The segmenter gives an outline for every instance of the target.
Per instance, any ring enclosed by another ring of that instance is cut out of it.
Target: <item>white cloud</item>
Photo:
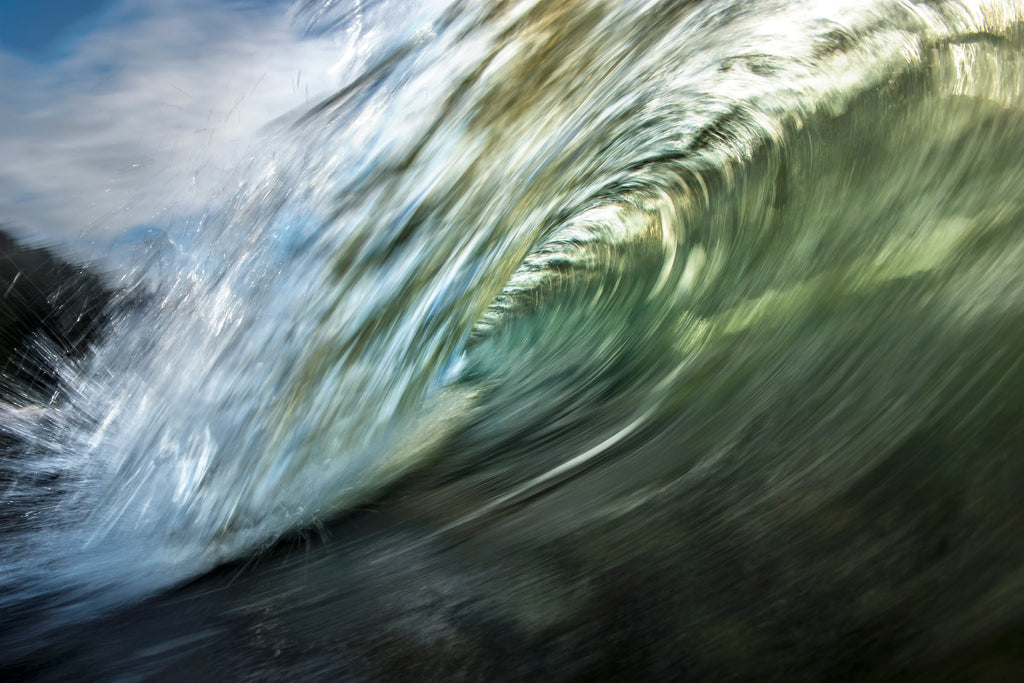
[[[234,5],[187,0],[167,4],[156,0],[127,0],[113,9],[103,27],[80,39],[71,55],[53,64],[35,64],[0,52],[0,218],[0,222],[14,223],[52,239],[107,238],[138,225],[165,225],[176,217],[201,211],[227,184],[229,170],[243,163],[261,141],[261,130],[275,118],[322,97],[349,80],[379,41],[358,24],[330,36],[303,38],[290,22],[285,7]]]

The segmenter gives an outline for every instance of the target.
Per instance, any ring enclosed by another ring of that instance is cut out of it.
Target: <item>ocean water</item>
[[[334,3],[309,0],[288,9],[290,26],[306,40],[330,39],[348,65],[336,85],[262,128],[260,150],[230,170],[204,206],[140,236],[93,241],[92,266],[112,291],[97,338],[77,357],[37,336],[34,360],[58,388],[44,393],[14,381],[4,397],[0,549],[0,667],[22,678],[453,680],[1002,680],[1024,670],[1024,515],[1024,274],[1024,5],[1010,0],[683,2]]]

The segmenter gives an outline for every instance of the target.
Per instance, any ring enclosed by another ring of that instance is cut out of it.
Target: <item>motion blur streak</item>
[[[0,668],[22,677],[424,680],[1003,680],[1024,669],[1024,420],[1024,3],[1007,0],[459,2],[410,10],[405,4],[304,0],[289,10],[293,29],[346,53],[347,74],[333,91],[273,120],[253,157],[198,214],[125,254],[111,246],[105,281],[78,269],[37,302],[55,310],[41,330],[8,345],[0,465]],[[50,259],[57,256],[9,246],[8,259]],[[19,293],[22,265],[1,285]],[[52,330],[65,317],[78,342]]]

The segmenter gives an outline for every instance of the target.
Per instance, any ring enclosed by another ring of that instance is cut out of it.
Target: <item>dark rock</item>
[[[62,258],[51,249],[21,245],[0,227],[0,402],[16,406],[50,403],[59,389],[59,362],[81,359],[95,341],[108,318],[108,310],[113,298],[113,291],[97,273]]]

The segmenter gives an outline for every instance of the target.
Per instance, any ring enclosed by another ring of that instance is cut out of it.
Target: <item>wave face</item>
[[[385,594],[392,584],[366,584],[376,560],[419,568],[456,539],[492,559],[522,552],[532,560],[478,565],[459,590],[524,633],[562,634],[555,677],[614,675],[583,654],[582,618],[619,623],[619,647],[638,653],[652,678],[668,678],[684,652],[694,677],[790,671],[798,677],[829,677],[875,661],[885,675],[1006,654],[996,646],[1021,620],[1021,410],[1024,405],[1024,112],[1024,6],[1015,1],[460,3],[426,10],[424,23],[409,30],[402,7],[303,3],[293,16],[311,35],[338,34],[367,22],[398,27],[339,92],[278,122],[239,187],[203,216],[136,250],[105,335],[83,361],[55,362],[63,392],[50,402],[14,397],[3,416],[10,451],[3,460],[4,543],[0,549],[0,594],[9,667],[76,624],[265,551],[287,534],[329,526],[348,541],[336,580]],[[396,526],[360,537],[335,519],[377,505]],[[411,652],[395,634],[402,613],[383,611],[392,664]],[[653,645],[620,624],[643,621],[627,604],[658,615]],[[374,645],[340,634],[347,663],[373,661]],[[412,585],[438,587],[427,568]]]

